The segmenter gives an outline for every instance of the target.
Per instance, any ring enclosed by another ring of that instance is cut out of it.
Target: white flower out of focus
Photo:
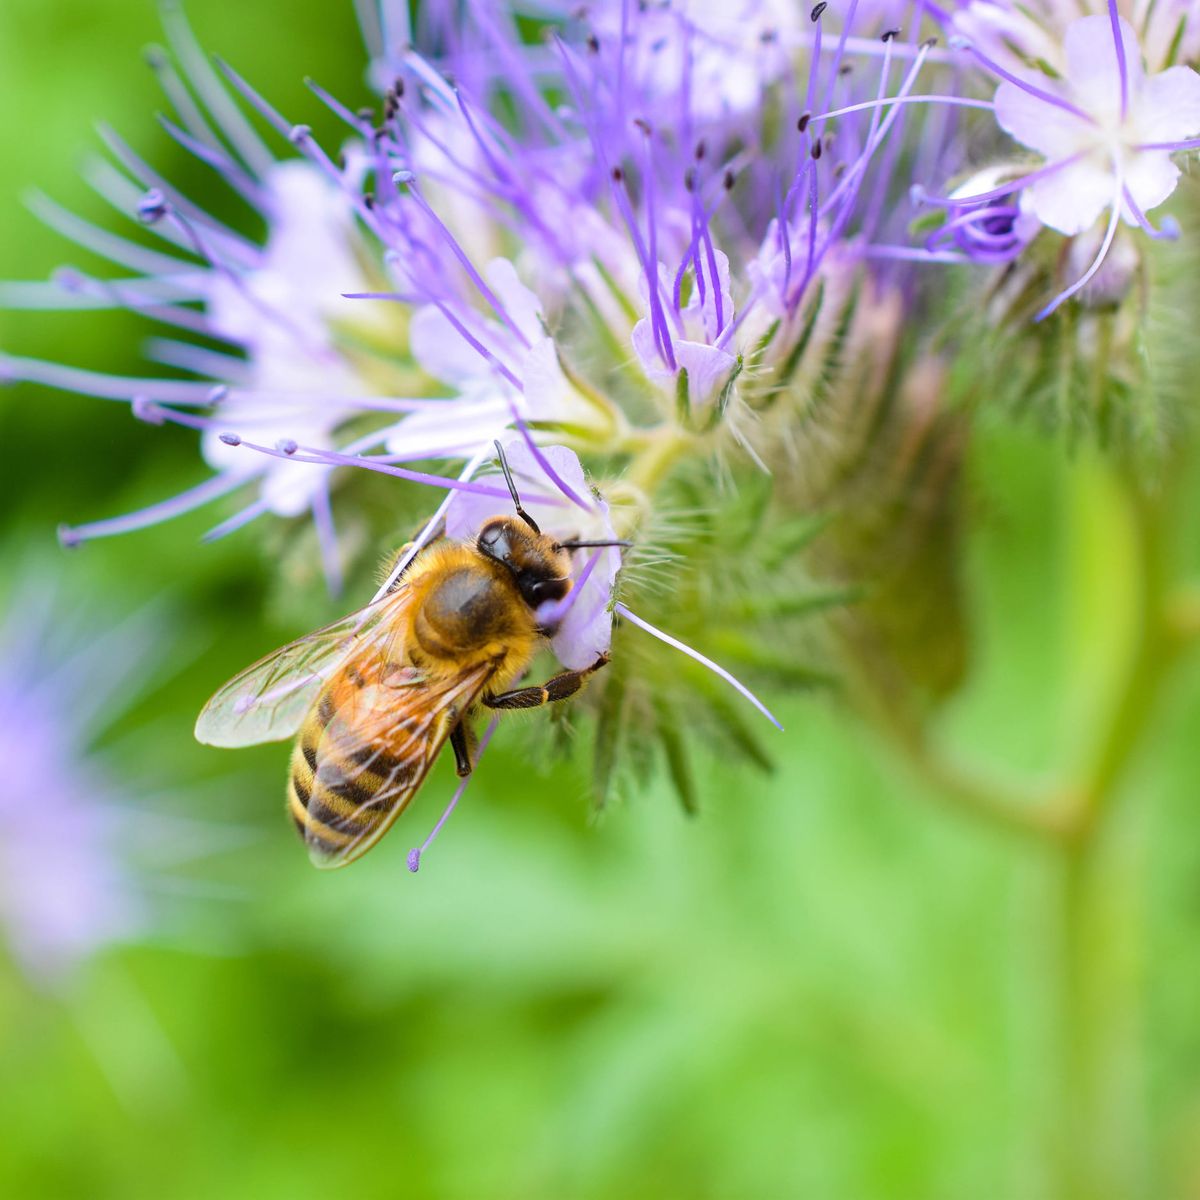
[[[355,255],[353,218],[340,193],[311,165],[299,159],[274,164],[265,181],[272,205],[269,237],[257,265],[240,275],[213,272],[207,298],[212,332],[245,348],[247,365],[246,393],[234,393],[222,403],[222,421],[243,431],[247,437],[270,444],[286,437],[308,446],[330,447],[334,430],[354,411],[349,399],[364,394],[364,382],[338,350],[332,337],[335,324],[377,320],[379,311],[343,298],[366,287],[363,269]],[[281,516],[297,516],[310,506],[314,491],[324,486],[330,470],[320,465],[263,461],[222,443],[217,428],[206,430],[202,440],[204,458],[213,469],[249,476],[261,473],[263,497],[271,511]]]

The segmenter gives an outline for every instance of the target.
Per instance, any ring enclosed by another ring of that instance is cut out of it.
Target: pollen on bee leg
[[[474,769],[471,774],[462,779],[433,829],[421,845],[410,850],[406,860],[409,871],[416,874],[419,870],[422,857],[436,838],[460,800],[474,774]],[[493,717],[480,740],[475,754],[474,767],[477,767],[497,726],[497,718]]]

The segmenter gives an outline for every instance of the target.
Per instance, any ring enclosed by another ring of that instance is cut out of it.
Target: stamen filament
[[[422,857],[436,838],[459,802],[475,772],[482,757],[498,725],[498,718],[493,717],[479,741],[471,773],[461,780],[446,808],[430,833],[421,845],[409,851],[407,858],[407,864],[409,871],[415,874],[419,871]]]
[[[660,640],[692,658],[713,672],[732,686],[758,709],[766,718],[782,732],[783,726],[757,697],[728,671],[689,646],[652,625],[632,612],[623,603],[617,603],[614,608],[615,612]]]

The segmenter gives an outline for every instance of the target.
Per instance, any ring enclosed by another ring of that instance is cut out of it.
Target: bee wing
[[[362,855],[384,835],[415,794],[456,724],[475,704],[495,670],[495,663],[485,662],[451,677],[427,679],[398,672],[393,679],[360,688],[348,685],[327,714],[328,720],[313,749],[314,769],[307,797],[297,793],[295,776],[289,798],[293,817],[302,830],[313,863],[322,868],[342,867]],[[356,655],[351,663],[361,669],[361,677],[372,677],[372,664]]]
[[[239,747],[294,737],[324,683],[356,652],[391,636],[413,594],[409,588],[401,587],[373,604],[309,634],[269,654],[230,680],[211,697],[196,720],[195,736],[200,742],[221,747]]]

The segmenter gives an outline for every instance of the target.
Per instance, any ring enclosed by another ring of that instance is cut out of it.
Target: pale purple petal
[[[680,340],[674,346],[679,367],[688,371],[688,387],[691,403],[695,406],[702,406],[714,402],[719,392],[726,384],[736,366],[736,358],[727,352],[706,344]]]
[[[1145,80],[1133,112],[1133,118],[1138,132],[1137,143],[1152,143],[1182,140],[1200,133],[1200,74],[1187,66],[1176,66]]]
[[[1131,157],[1124,176],[1124,183],[1134,201],[1144,214],[1168,199],[1175,189],[1181,172],[1167,152],[1153,151],[1143,151]],[[1122,214],[1127,223],[1134,224],[1139,222],[1126,205]]]
[[[269,509],[277,515],[284,517],[296,517],[307,511],[311,505],[315,493],[326,487],[330,468],[318,464],[282,460],[267,471],[262,484],[262,496]]]
[[[458,457],[490,444],[505,428],[511,419],[511,409],[501,397],[483,395],[477,398],[469,388],[458,400],[446,400],[444,411],[430,410],[413,414],[399,422],[388,435],[385,443],[388,454],[394,456],[402,455],[409,459]],[[489,389],[494,393],[497,389],[493,386]]]
[[[537,295],[522,283],[512,262],[503,258],[496,258],[489,262],[483,271],[487,282],[515,325],[530,343],[544,336],[542,317],[542,305]]]
[[[486,365],[441,309],[433,304],[418,309],[411,318],[409,334],[411,352],[418,365],[433,378],[452,384],[464,384],[478,377]]]
[[[579,589],[551,640],[555,653],[561,663],[568,668],[581,670],[593,664],[599,656],[610,649],[612,636],[612,614],[609,609],[617,575],[621,566],[620,548],[610,547],[599,550],[599,557],[590,575]],[[583,561],[588,551],[581,550],[574,553],[577,563]],[[604,536],[614,536],[610,525]]]
[[[1086,159],[1065,167],[1062,171],[1038,181],[1029,190],[1033,212],[1042,223],[1067,235],[1075,235],[1090,227],[1113,201],[1116,181],[1111,173]]]
[[[1005,131],[1018,141],[1051,159],[1066,157],[1080,149],[1080,144],[1092,134],[1091,127],[1072,113],[1052,105],[1007,81],[997,87],[994,99],[996,120]]]
[[[631,333],[632,346],[645,374],[652,379],[663,379],[672,377],[673,373],[665,365],[659,353],[652,322],[647,318],[642,318],[635,324]]]
[[[1121,105],[1121,74],[1109,15],[1094,15],[1077,19],[1068,26],[1065,37],[1066,76],[1076,102],[1091,115],[1102,121],[1119,116]],[[1143,76],[1141,49],[1135,32],[1125,20],[1121,18],[1120,25],[1130,96],[1136,96],[1142,86]]]

